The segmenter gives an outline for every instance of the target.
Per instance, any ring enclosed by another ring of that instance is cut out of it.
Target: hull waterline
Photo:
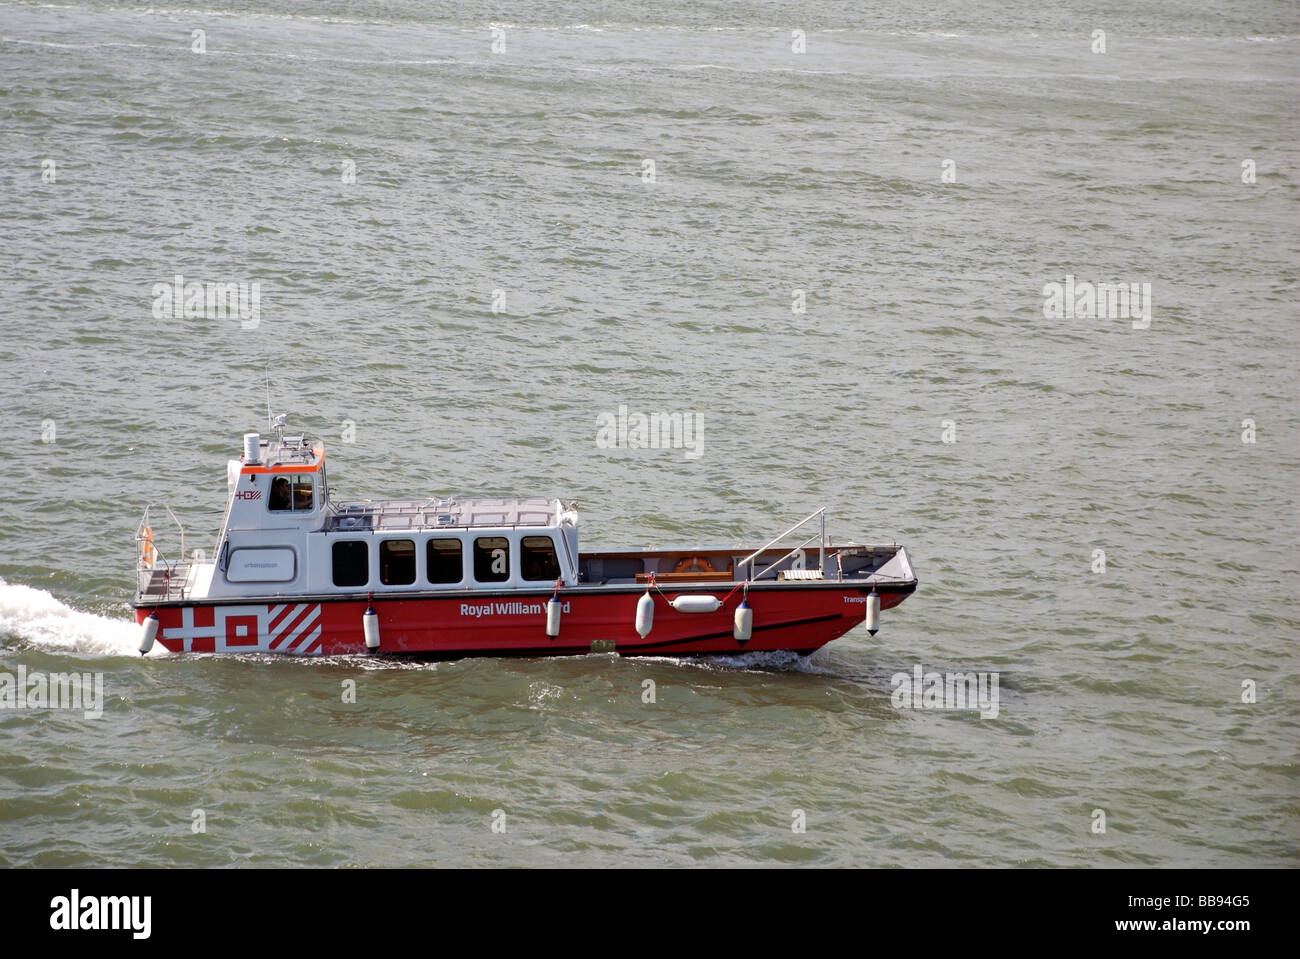
[[[561,608],[558,636],[546,635],[546,605],[551,592],[522,594],[518,591],[429,597],[290,597],[274,602],[177,603],[136,609],[136,620],[142,624],[151,613],[159,618],[158,644],[176,653],[277,653],[308,656],[369,654],[433,657],[580,655],[599,648],[625,655],[729,655],[749,651],[793,651],[807,655],[863,623],[869,587],[845,584],[751,587],[746,600],[753,611],[753,630],[748,641],[737,640],[733,628],[735,610],[743,594],[731,592],[716,611],[708,613],[677,612],[668,602],[677,596],[704,594],[677,590],[652,595],[655,604],[653,626],[644,638],[635,629],[636,606],[645,590],[562,590],[558,595]],[[371,652],[365,642],[362,618],[369,607],[378,614],[380,648]],[[897,606],[915,586],[880,590],[881,609]]]

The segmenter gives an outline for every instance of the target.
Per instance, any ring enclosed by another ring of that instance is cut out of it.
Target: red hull
[[[600,642],[625,655],[686,655],[788,650],[809,654],[864,621],[866,591],[859,586],[802,585],[750,588],[748,601],[753,610],[753,638],[742,644],[733,636],[733,616],[741,593],[728,594],[722,607],[713,613],[681,613],[669,606],[663,595],[656,595],[652,631],[643,639],[633,625],[642,591],[570,589],[559,594],[564,605],[558,637],[547,637],[545,607],[550,593],[486,593],[375,599],[373,605],[380,621],[381,653],[451,657],[472,656],[584,654]],[[160,621],[158,642],[172,652],[273,652],[303,655],[341,655],[367,653],[362,626],[367,600],[314,597],[300,601],[264,601],[260,603],[173,605],[136,609],[138,623],[155,611]],[[880,592],[882,610],[898,605],[915,587]],[[666,591],[670,599],[680,592]]]

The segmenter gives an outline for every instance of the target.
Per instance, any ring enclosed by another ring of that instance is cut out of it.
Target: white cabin
[[[245,435],[245,456],[228,462],[229,500],[214,562],[196,563],[167,585],[150,589],[144,584],[159,577],[141,577],[141,596],[151,592],[160,599],[208,599],[409,593],[436,591],[550,590],[558,581],[576,585],[578,564],[577,505],[564,506],[558,498],[382,501],[334,505],[328,499],[324,446],[301,437],[264,440],[257,434]]]

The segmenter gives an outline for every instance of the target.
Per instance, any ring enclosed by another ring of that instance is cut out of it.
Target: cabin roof
[[[260,462],[253,464],[244,463],[241,467],[241,473],[245,474],[318,472],[324,463],[325,453],[323,444],[310,442],[303,436],[269,440],[263,439],[260,443]]]
[[[559,524],[562,506],[559,499],[535,498],[488,498],[461,500],[407,500],[373,501],[337,505],[327,517],[324,527],[326,531],[345,531],[490,528],[495,527],[553,527]]]

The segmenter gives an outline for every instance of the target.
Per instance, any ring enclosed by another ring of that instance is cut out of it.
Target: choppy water
[[[838,4],[498,4],[494,22],[473,4],[224,2],[216,6],[0,3],[0,477],[0,670],[103,672],[104,716],[0,708],[0,862],[9,865],[803,864],[1294,865],[1300,832],[1297,767],[1298,518],[1297,16],[1294,4],[932,4],[893,0],[862,14]],[[132,655],[131,537],[146,502],[179,505],[193,547],[212,542],[239,433],[264,424],[263,366],[271,366],[276,409],[327,440],[337,495],[556,494],[581,500],[586,546],[758,542],[822,503],[832,507],[832,534],[906,542],[922,584],[873,639],[859,629],[808,660],[469,660],[438,665]],[[891,675],[915,667],[1000,672],[999,717],[892,707]],[[152,287],[174,277],[261,284],[260,321],[154,318]],[[701,414],[703,452],[597,449],[596,416],[619,408]],[[1042,288],[1065,277],[1152,284],[1152,320],[1045,318]]]

